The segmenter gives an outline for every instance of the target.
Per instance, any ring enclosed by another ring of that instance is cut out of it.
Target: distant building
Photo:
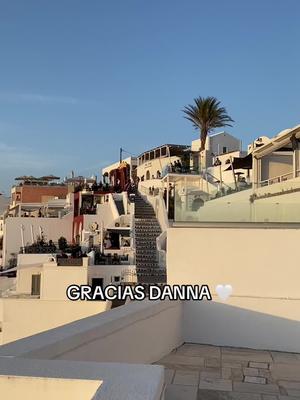
[[[148,181],[154,179],[160,179],[164,175],[170,171],[168,170],[174,162],[179,161],[187,155],[189,160],[189,154],[190,146],[184,145],[166,144],[144,152],[138,157],[137,176],[140,181]]]
[[[34,209],[38,207],[50,200],[57,199],[65,199],[68,192],[68,187],[63,183],[53,182],[58,180],[61,178],[51,175],[43,177],[37,178],[30,176],[24,176],[16,178],[16,180],[21,182],[11,188],[11,203],[9,209],[9,213],[15,216],[20,215],[21,211],[20,205],[26,206],[29,214],[31,208]]]
[[[228,154],[229,157],[232,152],[242,151],[242,144],[241,140],[226,132],[219,132],[208,136],[206,141],[205,150],[199,154],[201,143],[200,138],[192,141],[191,149],[193,153],[193,164],[196,169],[200,167],[203,169],[213,166],[216,157],[221,155]]]
[[[102,169],[103,183],[104,185],[108,185],[112,187],[116,191],[120,192],[125,190],[130,181],[136,181],[136,177],[137,157],[129,157],[124,159],[120,162],[120,161],[112,164]]]

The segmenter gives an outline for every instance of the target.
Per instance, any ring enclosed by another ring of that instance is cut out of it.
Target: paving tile
[[[198,344],[194,344],[186,343],[176,349],[176,353],[180,355],[193,356],[208,358],[219,358],[221,354],[221,352],[220,347],[216,346]]]
[[[297,397],[298,400],[300,399],[300,390],[288,389],[287,388],[287,392],[289,396],[292,396]]]
[[[267,369],[269,368],[269,364],[268,363],[258,362],[250,362],[249,365],[249,367],[254,368],[263,369]]]
[[[205,358],[205,363],[204,361],[205,367],[210,367],[219,368],[221,366],[221,362],[220,358]]]
[[[222,358],[222,360],[227,362],[230,361],[241,361],[239,360],[245,361],[264,362],[268,363],[273,361],[271,355],[268,351],[260,350],[245,349],[237,348],[233,348],[223,347],[225,348],[221,348]]]
[[[266,394],[271,393],[275,394],[279,393],[279,388],[277,385],[273,384],[260,384],[256,383],[240,382],[233,382],[233,390],[239,392],[257,393]]]
[[[283,380],[279,380],[278,383],[278,385],[284,387],[286,389],[295,389],[300,390],[300,382],[290,381]]]
[[[261,395],[259,394],[252,393],[248,393],[230,392],[232,393],[227,393],[232,397],[229,397],[229,399],[236,400],[261,400]]]
[[[225,361],[221,360],[221,363],[222,367],[236,368],[240,368],[241,369],[244,365],[244,367],[248,366],[248,362],[246,361]]]
[[[187,385],[191,385],[198,386],[199,378],[199,372],[197,371],[177,370],[174,377],[173,382],[174,384]]]
[[[283,363],[289,363],[287,364],[293,363],[300,364],[300,361],[299,354],[295,353],[277,352],[272,351],[271,354],[274,361],[274,362]]]
[[[167,385],[165,391],[165,400],[197,400],[197,386],[179,385],[170,384],[172,385]]]
[[[204,366],[204,358],[198,357],[191,357],[175,354],[177,353],[172,353],[157,362],[157,364],[166,365],[172,365],[176,368],[173,369],[177,369],[176,367],[178,365],[194,366],[201,367],[199,366]],[[182,369],[183,368],[178,368],[178,369]]]
[[[278,400],[278,397],[275,395],[269,395],[267,394],[262,396],[262,400]]]
[[[208,368],[210,369],[206,369],[200,372],[200,379],[212,378],[221,378],[221,370],[216,368]]]
[[[224,379],[231,379],[232,373],[232,369],[228,367],[223,367],[221,370],[221,377]]]
[[[172,383],[173,378],[175,373],[176,372],[172,369],[165,368],[165,374],[164,376],[165,384],[168,384]]]
[[[251,393],[245,393],[231,392],[208,390],[203,390],[199,389],[198,396],[198,400],[261,400],[261,396],[259,394]]]
[[[233,381],[242,382],[244,377],[242,370],[243,369],[233,368],[232,367],[231,374],[231,378]]]
[[[244,381],[245,382],[259,384],[266,384],[266,378],[262,377],[250,376],[245,376]]]
[[[199,387],[199,389],[208,389],[213,390],[228,391],[232,391],[232,382],[233,381],[220,378],[200,378]]]
[[[244,368],[243,369],[243,374],[249,376],[259,376],[259,370],[257,368],[253,368],[248,367]]]
[[[270,366],[270,368],[271,374],[274,379],[279,380],[285,380],[296,381],[300,382],[300,364],[275,363]]]
[[[293,396],[281,395],[277,398],[280,400],[298,400],[300,399],[299,395],[298,397]]]
[[[219,396],[221,392],[213,390],[199,389],[198,394],[198,400],[220,400],[220,398]]]
[[[259,369],[258,372],[259,370],[259,375],[257,376],[263,377],[267,379],[267,383],[275,383],[275,379],[272,376],[270,371],[265,369]]]

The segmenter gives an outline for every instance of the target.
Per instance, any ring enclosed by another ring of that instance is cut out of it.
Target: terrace
[[[92,399],[145,400],[238,400],[291,400],[300,398],[300,354],[273,350],[265,350],[212,345],[207,341],[195,343],[190,328],[197,317],[189,303],[164,301],[149,302],[149,301],[130,303],[113,310],[83,319],[0,347],[0,363],[1,387],[5,388],[4,394],[11,393],[18,386],[24,389],[24,377],[30,378],[32,386],[29,393],[33,393],[32,387],[39,382],[37,378],[52,379],[56,396],[62,395],[61,379],[79,380],[98,381],[98,385],[93,386],[93,392],[80,398]],[[202,326],[202,332],[221,328],[220,323],[212,315],[208,326]],[[276,338],[279,324],[291,324],[286,320],[273,319],[272,325]],[[225,314],[231,306],[220,306]],[[230,327],[224,325],[225,336]],[[45,386],[43,396],[47,394],[49,389]],[[154,333],[159,325],[159,335]]]
[[[165,400],[254,400],[291,400],[300,398],[300,354],[229,347],[225,347],[188,343],[184,343],[156,363],[165,367]]]

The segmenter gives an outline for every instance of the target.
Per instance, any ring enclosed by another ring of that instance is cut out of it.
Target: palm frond
[[[205,98],[200,96],[194,99],[194,104],[190,104],[183,109],[184,117],[190,121],[196,129],[200,130],[201,147],[200,151],[204,149],[207,136],[210,132],[217,128],[228,126],[232,126],[231,123],[235,121],[228,115],[226,109],[220,106],[220,101],[213,97],[207,97]]]

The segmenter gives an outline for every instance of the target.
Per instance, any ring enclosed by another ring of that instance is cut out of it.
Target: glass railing
[[[221,195],[218,191],[208,194],[196,188],[187,188],[185,193],[181,188],[175,188],[174,195],[174,222],[187,222],[220,223],[224,222],[228,223],[243,222],[247,223],[251,222],[256,223],[300,223],[300,209],[299,202],[288,202],[284,199],[277,203],[274,199],[265,199],[253,200],[251,189],[248,193],[240,190],[234,194],[234,192],[227,193],[234,195],[229,197]]]

